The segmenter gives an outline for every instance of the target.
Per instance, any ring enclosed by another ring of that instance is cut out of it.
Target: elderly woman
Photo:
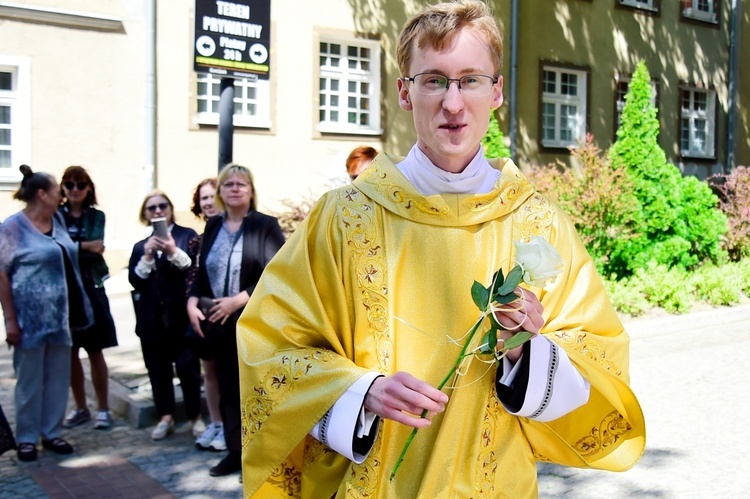
[[[16,377],[15,393],[17,454],[20,461],[37,460],[37,442],[41,436],[43,448],[59,454],[71,454],[74,448],[60,436],[67,403],[71,353],[71,330],[85,329],[92,324],[91,307],[83,289],[78,263],[78,248],[69,237],[64,224],[56,214],[61,198],[59,185],[50,174],[34,172],[26,165],[22,165],[23,181],[13,197],[24,202],[26,206],[0,225],[0,301],[4,314],[7,343],[14,348],[13,360]]]
[[[84,423],[92,419],[87,405],[82,364],[79,354],[81,348],[86,349],[91,369],[91,376],[96,396],[98,409],[94,425],[95,429],[108,429],[113,422],[108,405],[108,368],[102,351],[106,348],[117,346],[116,330],[103,282],[109,277],[109,270],[103,257],[105,217],[104,213],[94,207],[98,203],[94,184],[86,170],[80,166],[70,166],[64,172],[61,180],[63,203],[59,208],[71,239],[79,246],[79,261],[84,288],[93,308],[94,316],[94,326],[83,331],[74,331],[72,335],[71,376],[70,384],[76,406],[63,421],[63,426],[68,429]]]
[[[189,241],[197,236],[196,231],[175,224],[172,203],[165,193],[154,190],[144,198],[140,212],[140,221],[148,226],[155,218],[165,218],[169,229],[161,238],[155,233],[135,244],[129,263],[129,280],[134,289],[133,296],[136,319],[136,333],[140,338],[143,356],[152,388],[155,408],[160,420],[151,434],[153,440],[162,440],[174,431],[174,415],[176,408],[173,381],[173,364],[180,381],[187,417],[191,422],[193,434],[197,436],[205,432],[205,425],[200,416],[200,367],[199,360],[188,347],[185,334],[188,324],[186,312],[186,277],[192,261],[187,253]]]
[[[191,325],[197,333],[211,335],[215,346],[215,366],[219,383],[220,405],[228,454],[210,470],[211,476],[221,476],[241,471],[241,418],[238,354],[236,339],[236,322],[255,287],[265,267],[285,241],[283,234],[276,219],[256,211],[257,201],[251,173],[246,167],[230,163],[222,169],[217,180],[217,193],[215,201],[222,214],[209,220],[204,231],[198,266],[198,275],[190,290],[187,309]],[[201,299],[213,301],[213,305],[202,310],[198,307]]]

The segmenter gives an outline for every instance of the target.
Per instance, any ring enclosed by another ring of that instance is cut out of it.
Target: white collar
[[[500,175],[500,171],[494,169],[484,157],[483,149],[480,145],[478,152],[463,171],[459,173],[448,172],[434,165],[430,160],[420,149],[416,143],[402,162],[396,165],[401,172],[414,186],[424,196],[447,193],[456,194],[483,194],[491,191]]]

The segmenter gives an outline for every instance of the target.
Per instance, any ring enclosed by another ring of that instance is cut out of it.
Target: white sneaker
[[[198,437],[202,435],[207,429],[203,419],[199,416],[195,421],[191,422],[191,426],[192,432],[193,437]]]
[[[106,429],[110,428],[113,422],[110,412],[107,410],[100,410],[97,414],[96,421],[94,425],[94,429]]]
[[[150,437],[154,440],[160,440],[165,438],[174,431],[174,421],[167,422],[163,421],[160,421],[152,432]]]
[[[209,448],[213,451],[224,451],[227,449],[225,439],[223,427],[220,427],[218,432],[211,442],[210,441]]]
[[[205,430],[201,435],[196,438],[196,448],[203,450],[208,450],[212,441],[213,441],[217,434],[221,433],[223,435],[223,423],[211,423]]]

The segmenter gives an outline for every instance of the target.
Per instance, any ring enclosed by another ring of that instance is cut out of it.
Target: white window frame
[[[715,91],[691,86],[682,86],[680,89],[680,102],[679,100],[680,111],[679,141],[681,156],[685,157],[715,159],[715,153],[716,121],[716,114],[717,96]],[[697,130],[695,124],[696,120],[705,120],[707,125],[705,144],[704,148],[698,147]],[[706,95],[706,109],[702,111],[693,109],[693,104],[695,97],[698,93]],[[688,145],[687,149],[683,148],[683,132],[685,131],[684,124],[685,119],[688,123]],[[690,109],[683,108],[683,92],[690,92]]]
[[[683,15],[688,18],[716,24],[718,21],[718,14],[716,2],[715,0],[690,0],[687,2],[689,6],[683,8]],[[708,10],[703,10],[699,8],[701,1],[705,2],[707,4]]]
[[[322,133],[352,134],[373,136],[382,134],[381,121],[381,66],[382,50],[380,40],[375,40],[320,33],[316,45],[316,62],[319,72],[318,76],[315,113],[316,129]],[[369,49],[370,57],[368,71],[357,68],[349,68],[348,47],[353,47]],[[322,57],[320,46],[324,43],[341,45],[341,52],[339,68],[327,64],[328,59],[321,61]],[[364,110],[370,118],[367,125],[348,122],[350,110],[359,116]],[[366,94],[349,94],[349,84],[356,86],[361,83],[368,83],[368,90]],[[348,106],[350,98],[358,102],[358,97],[366,97],[369,104],[367,110],[359,106],[352,108]],[[338,113],[338,121],[321,120],[321,111],[328,117],[332,111]],[[321,81],[325,81],[327,86],[333,80],[338,80],[338,91],[329,88],[321,88]],[[338,97],[338,105],[331,105],[330,100],[332,96]],[[324,104],[321,99],[322,94],[327,99]]]
[[[10,164],[6,167],[0,168],[0,185],[17,184],[22,179],[22,175],[18,169],[21,164],[33,164],[31,156],[31,103],[30,58],[23,56],[10,56],[0,55],[0,71],[11,73],[11,90],[0,90],[0,105],[10,106],[10,130],[11,136],[10,153]]]
[[[250,78],[235,78],[234,85],[234,100],[235,112],[233,116],[233,124],[237,127],[260,128],[268,129],[272,127],[271,112],[271,102],[270,79]],[[196,78],[196,112],[194,120],[196,124],[205,125],[219,125],[219,112],[212,111],[214,102],[218,104],[220,97],[219,92],[221,77],[210,73],[198,73]],[[251,114],[247,112],[236,113],[236,104],[241,104],[244,110],[249,105],[255,105],[255,113]],[[255,99],[247,99],[247,93],[250,88],[255,88]],[[206,103],[208,111],[199,111],[197,107],[202,100]],[[203,93],[199,90],[202,83],[206,83],[207,93]]]
[[[619,4],[639,9],[657,12],[658,11],[658,7],[655,0],[618,0]]]
[[[547,92],[542,88],[542,100],[540,112],[540,141],[544,147],[555,148],[565,148],[576,145],[580,141],[585,140],[586,129],[588,73],[583,70],[557,66],[545,65],[542,69],[542,82],[544,86],[544,72],[551,72],[555,74],[555,92]],[[575,117],[576,121],[573,131],[573,137],[571,141],[561,139],[562,123],[561,107],[575,105],[577,110]],[[555,106],[555,112],[554,139],[544,138],[544,104],[551,104]],[[560,92],[562,74],[577,75],[577,96],[564,95]]]

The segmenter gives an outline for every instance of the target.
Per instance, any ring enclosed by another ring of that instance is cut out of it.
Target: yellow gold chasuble
[[[628,337],[604,292],[602,283],[569,218],[533,189],[510,159],[491,161],[502,173],[491,193],[476,195],[421,195],[382,153],[353,184],[327,193],[267,267],[238,324],[243,432],[243,477],[246,497],[359,498],[517,498],[537,496],[535,460],[622,472],[635,464],[644,450],[645,430],[642,411],[628,384]],[[384,420],[370,455],[358,466],[306,435],[354,381],[367,372],[376,371],[389,375],[403,370],[436,386],[449,370],[460,350],[461,339],[479,315],[469,293],[474,279],[487,286],[498,267],[506,273],[513,265],[514,243],[538,235],[547,238],[562,256],[565,271],[544,290],[535,289],[544,307],[544,336],[562,346],[592,388],[589,403],[548,424],[508,414],[496,397],[494,385],[496,367],[474,360],[457,379],[444,413],[417,434],[393,483],[387,480],[411,428]]]

